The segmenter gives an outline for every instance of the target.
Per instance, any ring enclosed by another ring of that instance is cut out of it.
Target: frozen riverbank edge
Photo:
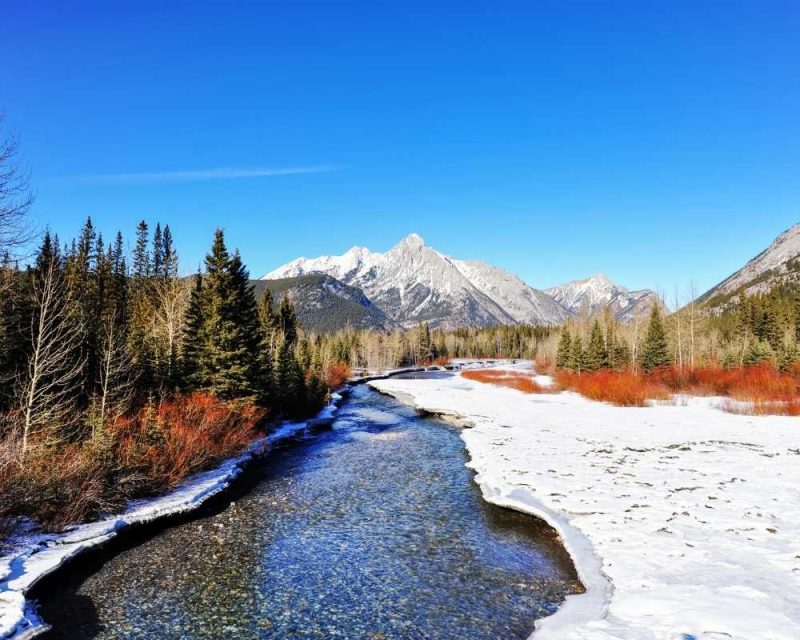
[[[590,541],[561,514],[544,506],[536,497],[532,490],[516,487],[508,491],[486,479],[466,439],[465,444],[471,460],[466,465],[475,472],[475,481],[481,492],[483,499],[494,505],[515,510],[542,519],[558,533],[564,546],[572,559],[580,580],[585,589],[584,593],[566,596],[565,601],[553,615],[537,620],[535,627],[536,640],[542,637],[542,629],[598,620],[604,618],[613,588],[610,582],[602,571],[602,562],[593,549]],[[368,381],[369,386],[425,413],[436,416],[465,428],[474,428],[475,424],[468,414],[418,403],[414,395],[383,384],[385,378]]]
[[[800,637],[800,472],[800,421],[795,417],[730,415],[718,410],[719,399],[684,398],[672,405],[656,404],[646,408],[616,407],[588,400],[573,393],[529,394],[456,377],[442,380],[380,380],[369,385],[427,413],[450,418],[466,427],[462,433],[477,483],[486,501],[541,517],[559,532],[587,591],[570,597],[554,615],[536,622],[534,640],[721,640],[725,639],[794,640]]]
[[[226,490],[243,472],[250,461],[281,442],[323,425],[331,420],[343,399],[343,392],[332,394],[330,402],[314,417],[306,421],[282,423],[268,435],[253,442],[245,452],[224,462],[214,469],[194,475],[177,488],[163,495],[131,503],[124,513],[73,527],[61,534],[49,534],[37,533],[19,536],[10,545],[11,551],[0,558],[0,639],[28,640],[48,631],[50,627],[36,614],[36,605],[25,596],[43,578],[51,574],[73,558],[112,539],[120,532],[133,526],[146,524],[171,516],[196,510],[211,498]]]

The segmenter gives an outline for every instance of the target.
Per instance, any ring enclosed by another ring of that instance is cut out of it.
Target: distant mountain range
[[[749,294],[766,291],[779,284],[794,284],[800,282],[800,224],[796,224],[779,235],[767,248],[752,259],[743,267],[702,295],[698,300],[705,303],[712,309],[721,307],[742,293]]]
[[[616,284],[603,274],[599,273],[586,279],[574,281],[544,290],[574,315],[592,315],[608,308],[620,322],[629,323],[646,316],[658,299],[655,293],[649,289],[633,291]]]
[[[648,311],[657,297],[649,290],[630,292],[601,275],[569,283],[544,291],[531,287],[514,274],[477,260],[458,260],[427,246],[419,235],[412,233],[384,254],[361,247],[354,247],[341,256],[323,256],[311,259],[298,258],[270,272],[260,280],[278,296],[287,295],[296,303],[302,322],[304,314],[312,324],[320,309],[336,307],[337,322],[325,322],[328,330],[347,324],[385,329],[395,326],[410,327],[425,321],[436,327],[454,328],[460,326],[481,327],[524,323],[546,325],[557,325],[578,314],[596,312],[608,305],[621,321],[629,321]],[[327,275],[327,279],[308,278]]]

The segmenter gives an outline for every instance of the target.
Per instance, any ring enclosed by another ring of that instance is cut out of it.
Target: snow
[[[611,309],[617,319],[623,322],[629,322],[647,313],[657,300],[656,294],[650,290],[631,291],[625,287],[612,282],[605,274],[599,273],[588,278],[569,282],[546,289],[545,293],[551,296],[571,313],[577,315],[587,312],[591,314],[601,312],[607,307]]]
[[[458,376],[447,379],[406,380],[390,379],[369,382],[374,387],[428,411],[456,417],[472,426],[462,432],[480,488],[487,501],[540,516],[558,530],[573,559],[587,593],[569,597],[555,615],[536,622],[535,640],[720,640],[724,639],[787,640],[800,638],[800,422],[796,418],[730,415],[719,410],[715,399],[684,399],[673,405],[659,404],[644,408],[621,408],[591,401],[572,393],[526,395],[510,389],[477,383]]]
[[[787,262],[800,254],[800,224],[796,224],[777,236],[770,246],[752,259],[743,267],[701,296],[701,300],[707,299],[717,294],[732,294],[743,288],[745,293],[750,294],[757,291],[766,291],[783,279],[788,270]],[[772,277],[764,277],[770,274]]]
[[[446,326],[513,324],[519,322],[546,324],[559,324],[569,316],[568,312],[548,295],[529,286],[514,274],[481,262],[456,260],[426,245],[420,236],[412,233],[386,252],[378,253],[356,246],[341,256],[321,256],[313,259],[299,258],[268,273],[263,279],[292,277],[309,273],[326,274],[362,290],[369,299],[395,321],[408,326],[415,326],[423,320]]]
[[[224,490],[242,473],[247,462],[269,446],[296,435],[332,417],[342,400],[342,395],[333,393],[329,404],[312,420],[301,422],[286,422],[267,436],[254,442],[243,454],[227,460],[215,469],[194,475],[177,489],[156,498],[132,502],[124,513],[94,522],[76,526],[64,533],[50,535],[31,533],[12,543],[12,552],[0,557],[0,638],[28,639],[45,632],[50,628],[37,614],[33,603],[26,601],[25,594],[41,579],[84,551],[108,541],[121,530],[133,525],[146,523],[167,516],[194,510],[208,499]]]

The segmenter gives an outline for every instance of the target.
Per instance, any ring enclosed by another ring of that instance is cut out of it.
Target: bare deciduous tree
[[[125,413],[130,406],[134,393],[134,382],[132,376],[131,360],[128,354],[124,338],[114,318],[110,317],[104,322],[98,371],[98,387],[96,424],[102,426],[109,417],[116,417]],[[97,426],[93,425],[93,437]]]
[[[23,461],[29,447],[31,434],[46,430],[53,439],[76,419],[75,400],[78,396],[83,364],[80,347],[81,332],[77,331],[71,315],[69,295],[60,277],[57,266],[51,263],[36,278],[34,284],[34,306],[35,312],[31,325],[31,351],[27,367],[20,378],[17,392],[19,412],[18,426],[21,438],[20,457]]]
[[[27,215],[33,200],[32,194],[30,190],[29,172],[21,167],[19,160],[19,137],[13,133],[3,135],[0,131],[0,253],[11,252],[18,248],[30,238],[30,229],[27,223]],[[4,118],[0,113],[0,127]]]
[[[185,317],[190,297],[191,286],[188,282],[175,277],[165,279],[160,279],[153,282],[153,298],[152,334],[158,347],[159,355],[163,362],[167,380],[173,380],[178,353],[178,349],[185,324]]]

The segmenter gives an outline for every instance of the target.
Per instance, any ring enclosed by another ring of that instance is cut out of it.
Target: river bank
[[[0,639],[29,640],[49,630],[49,625],[40,618],[26,596],[42,579],[56,571],[70,560],[92,548],[105,544],[126,529],[195,510],[210,499],[226,490],[242,473],[247,464],[269,447],[288,439],[309,428],[313,429],[330,421],[344,398],[341,393],[333,393],[329,404],[315,417],[306,421],[282,423],[269,434],[253,443],[245,453],[228,460],[216,468],[193,476],[176,489],[161,496],[132,503],[124,513],[88,523],[75,526],[60,534],[22,533],[10,541],[10,551],[0,557]]]
[[[472,426],[462,432],[482,494],[488,501],[542,517],[560,533],[588,592],[570,597],[554,616],[537,621],[535,640],[685,639],[716,640],[724,638],[791,640],[800,637],[800,573],[796,542],[800,534],[800,457],[800,430],[796,418],[737,416],[723,413],[706,402],[687,402],[685,406],[617,407],[591,401],[572,393],[526,394],[457,377],[443,380],[381,380],[370,385],[430,413],[452,416]]]

